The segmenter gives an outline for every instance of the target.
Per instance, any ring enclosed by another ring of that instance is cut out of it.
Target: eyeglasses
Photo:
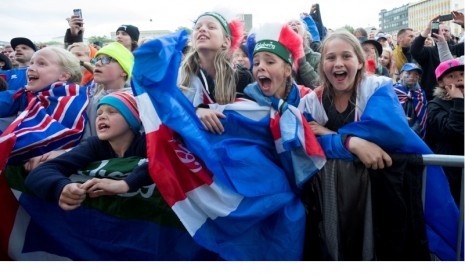
[[[106,56],[101,56],[97,57],[91,60],[91,64],[94,65],[98,62],[100,61],[102,65],[106,65],[110,63],[110,62],[115,60],[114,58]]]

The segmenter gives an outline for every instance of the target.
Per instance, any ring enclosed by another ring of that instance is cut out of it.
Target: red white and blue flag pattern
[[[216,253],[225,260],[301,260],[302,256],[305,225],[305,211],[299,197],[295,192],[289,177],[282,165],[270,125],[275,118],[270,118],[270,106],[261,106],[245,99],[222,107],[226,118],[221,120],[225,130],[224,134],[218,135],[207,132],[196,115],[192,105],[176,85],[177,74],[181,60],[182,49],[187,41],[187,34],[183,31],[149,41],[135,52],[135,65],[133,71],[133,86],[147,138],[147,145],[150,173],[160,192],[183,223],[187,230],[200,245]],[[318,172],[318,166],[314,166],[313,173]],[[323,153],[318,144],[318,153]],[[317,158],[324,160],[324,155]]]

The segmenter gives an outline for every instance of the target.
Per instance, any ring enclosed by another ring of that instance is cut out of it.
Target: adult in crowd
[[[399,30],[397,34],[397,45],[394,50],[394,59],[397,70],[399,72],[405,63],[416,63],[412,55],[411,48],[410,50],[414,37],[413,29],[409,28],[404,28]]]
[[[412,55],[417,62],[421,67],[423,71],[423,75],[420,82],[420,86],[425,90],[428,101],[432,100],[434,90],[437,85],[437,80],[435,74],[435,70],[440,63],[440,61],[437,47],[425,47],[424,44],[425,40],[431,33],[432,27],[432,22],[437,21],[438,17],[435,17],[429,22],[424,30],[414,40],[411,47],[411,51]],[[464,52],[464,46],[463,42],[455,45],[449,46],[450,51],[453,56],[462,56]],[[431,34],[435,40],[437,40],[437,34]]]
[[[27,79],[26,72],[33,54],[38,50],[37,46],[29,39],[24,37],[16,37],[10,40],[11,46],[15,49],[14,54],[15,57],[13,63],[18,64],[17,68],[13,68],[2,72],[4,74],[10,90],[17,90],[22,88],[27,84]]]

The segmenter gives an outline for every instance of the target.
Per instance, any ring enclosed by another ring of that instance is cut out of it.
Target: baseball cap
[[[463,58],[455,58],[457,59],[452,59],[441,62],[435,71],[436,78],[439,82],[439,80],[444,74],[454,71],[460,70],[464,71],[464,63]]]
[[[418,65],[414,63],[407,63],[401,68],[400,73],[401,73],[405,71],[410,72],[410,71],[414,71],[416,70],[421,75],[423,72],[421,68]]]
[[[10,45],[11,45],[13,49],[17,48],[15,47],[21,44],[26,45],[33,49],[35,51],[37,51],[37,47],[32,41],[27,38],[23,37],[16,37],[12,39],[11,38]]]

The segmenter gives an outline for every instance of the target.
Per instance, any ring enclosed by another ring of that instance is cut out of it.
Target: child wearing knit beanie
[[[93,178],[83,183],[73,182],[69,177],[93,162],[119,158],[135,157],[146,158],[147,156],[145,135],[140,132],[141,123],[135,97],[131,94],[124,92],[114,92],[102,98],[98,105],[96,122],[97,136],[92,136],[71,150],[55,158],[44,163],[30,172],[25,182],[26,186],[36,195],[43,199],[56,202],[64,210],[72,210],[78,208],[87,196],[91,198],[137,191],[140,187],[149,185],[153,183],[148,171],[148,162],[142,162],[130,173],[119,180],[104,178]]]

